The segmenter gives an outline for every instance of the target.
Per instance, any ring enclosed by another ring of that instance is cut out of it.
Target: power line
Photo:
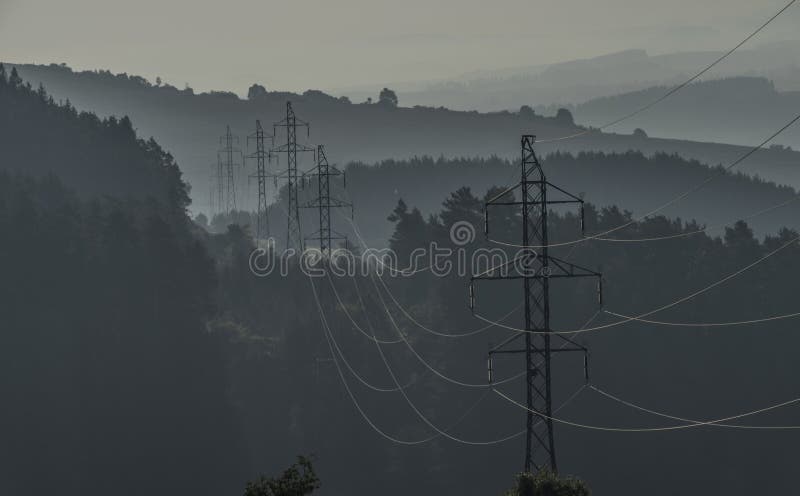
[[[728,57],[741,47],[765,28],[796,2],[796,0],[792,0],[782,8],[754,31],[732,48],[719,57],[710,64],[682,83],[672,88],[660,97],[630,113],[593,129],[589,129],[575,134],[560,137],[541,140],[540,143],[548,143],[561,141],[576,138],[597,131],[601,131],[633,117],[649,109],[663,101],[684,88],[699,78]]]
[[[323,333],[328,344],[333,361],[341,381],[351,401],[365,422],[377,433],[386,439],[394,443],[404,445],[418,445],[423,444],[437,438],[438,434],[420,440],[408,441],[397,438],[388,434],[374,423],[369,417],[360,405],[346,380],[336,357],[334,349],[327,331],[327,323],[313,283],[313,279],[309,277],[309,280],[323,327]]]
[[[795,318],[800,316],[800,312],[772,316],[747,320],[720,322],[692,323],[659,321],[627,316],[623,314],[608,311],[604,311],[610,315],[618,317],[656,325],[678,327],[724,327],[746,325]]]
[[[402,341],[411,352],[423,365],[427,369],[431,372],[447,382],[464,387],[475,388],[489,388],[488,384],[467,383],[447,376],[437,370],[425,360],[407,339],[392,316],[371,274],[370,275],[374,286],[383,308],[387,315],[388,319],[392,325]],[[503,379],[494,383],[495,385],[504,384],[513,381],[523,376],[524,373]],[[340,296],[337,290],[331,281],[332,290],[336,296],[337,301],[342,301]],[[349,312],[344,312],[353,325],[357,325],[354,319],[350,316]],[[356,278],[353,278],[354,283],[357,285]],[[315,294],[318,300],[319,296]]]
[[[379,288],[375,282],[374,277],[370,275],[375,291],[383,306],[389,321],[408,348],[417,359],[430,371],[445,381],[456,385],[468,388],[489,388],[490,384],[478,383],[470,383],[454,379],[442,373],[434,367],[429,364],[414,348],[409,342],[396,322],[391,314],[381,293]]]
[[[422,324],[413,317],[397,299],[378,273],[375,273],[387,294],[392,300],[395,305],[406,317],[410,321],[415,325],[425,331],[440,337],[456,338],[469,336],[478,334],[495,327],[498,327],[515,330],[520,330],[500,323],[509,317],[521,307],[522,303],[518,304],[507,314],[501,317],[500,320],[490,320],[474,315],[487,322],[486,326],[470,331],[465,331],[458,333],[446,333],[432,329]],[[356,223],[350,219],[345,219],[350,221],[357,239],[363,247],[368,248],[368,247]],[[591,319],[580,328],[585,329],[596,317],[602,310],[598,310]],[[575,244],[565,258],[568,259],[577,246]]]
[[[461,444],[472,445],[488,445],[500,443],[518,436],[518,434],[514,434],[504,439],[492,441],[471,441],[456,437],[439,428],[425,416],[407,395],[405,389],[401,387],[379,343],[375,341],[376,348],[390,376],[408,405],[422,421],[441,435],[451,440]]]
[[[458,338],[474,336],[493,328],[492,324],[470,331],[466,331],[458,333],[446,333],[432,329],[420,323],[401,305],[380,276],[376,276],[395,305],[403,314],[406,318],[419,328],[435,336],[450,338]],[[519,303],[509,312],[500,318],[501,322],[509,317],[514,313],[521,308],[523,304]]]
[[[496,394],[507,401],[540,417],[554,421],[558,423],[584,429],[611,432],[635,432],[639,433],[650,432],[659,432],[680,430],[708,426],[751,416],[785,407],[793,404],[800,403],[800,398],[796,398],[753,411],[714,420],[699,422],[692,422],[685,424],[671,426],[647,428],[630,428],[599,426],[574,422],[552,416],[548,416],[540,412],[534,411],[503,393],[496,389],[492,389]]]
[[[800,236],[795,237],[751,263],[716,281],[703,288],[655,309],[632,317],[627,317],[616,322],[611,323],[584,329],[564,330],[554,330],[548,332],[552,334],[561,334],[565,335],[578,334],[597,331],[614,327],[646,317],[678,305],[696,297],[734,278],[775,255],[800,239]],[[542,332],[517,328],[498,322],[494,322],[475,313],[476,318],[503,328],[522,333],[537,334],[541,334]]]
[[[439,371],[427,362],[408,340],[394,319],[377,285],[374,280],[374,276],[370,272],[370,278],[375,289],[383,309],[386,312],[387,318],[404,344],[425,368],[446,382],[463,387],[488,389],[490,385],[479,383],[469,383],[450,377]],[[495,382],[495,384],[504,384],[522,377],[523,373]],[[332,284],[332,290],[336,296],[337,300],[342,301],[336,288]],[[345,314],[355,326],[357,324],[351,317],[349,313],[345,311]],[[353,278],[354,283],[357,283],[355,278]],[[314,295],[319,298],[316,294]]]
[[[313,277],[308,277],[310,282],[325,336],[327,341],[338,373],[351,401],[367,424],[380,435],[386,439],[397,444],[408,445],[416,445],[425,443],[442,436],[463,444],[478,445],[482,446],[499,444],[521,436],[526,432],[523,430],[502,438],[489,441],[479,442],[466,441],[447,434],[451,430],[461,423],[488,395],[489,389],[483,392],[476,402],[470,407],[447,429],[442,430],[430,424],[438,433],[421,440],[413,441],[407,441],[396,438],[388,434],[377,426],[369,417],[358,402],[347,382],[335,355],[331,333],[313,282]],[[554,411],[558,412],[565,407],[586,388],[585,384],[577,390]],[[398,386],[398,390],[403,391],[403,387]]]
[[[382,344],[398,344],[403,341],[399,338],[395,340],[385,340],[374,337],[374,330],[367,314],[366,306],[361,294],[355,277],[353,277],[354,286],[358,297],[365,320],[373,335],[371,335],[365,331],[363,329],[354,318],[347,309],[347,307],[341,298],[339,293],[336,289],[332,280],[330,282],[332,289],[341,309],[357,330],[368,339],[376,341]]]
[[[309,276],[309,280],[323,328],[323,333],[329,346],[333,361],[339,375],[341,381],[351,401],[367,424],[377,433],[386,439],[394,443],[404,445],[419,445],[434,440],[442,435],[438,433],[420,440],[408,441],[397,438],[388,434],[374,423],[369,417],[358,402],[355,396],[347,382],[335,354],[331,339],[330,338],[328,325],[313,282],[313,278]],[[452,425],[446,431],[452,430],[459,424],[485,399],[489,392],[488,388],[471,407],[465,411],[463,415]],[[503,442],[522,435],[525,431],[522,431],[497,441]]]
[[[395,392],[410,387],[416,383],[418,379],[412,378],[405,386],[396,385],[396,387],[391,387],[387,388],[383,387],[375,386],[361,377],[350,364],[344,355],[329,327],[327,329],[330,339],[340,358],[352,375],[353,376],[366,387],[377,392]]]
[[[455,332],[443,332],[432,329],[419,322],[416,318],[407,311],[403,305],[399,302],[383,279],[379,274],[375,274],[383,287],[385,291],[397,308],[402,312],[404,316],[416,326],[429,333],[440,337],[455,338],[467,337],[476,335],[495,327],[491,324],[474,330]],[[354,221],[346,219],[350,221],[357,239],[365,249],[369,248]],[[521,307],[522,302],[513,308],[506,314],[499,319],[502,321],[509,317]]]
[[[664,418],[695,424],[703,424],[715,427],[739,429],[752,430],[793,430],[800,429],[800,426],[758,426],[748,425],[728,424],[715,422],[708,424],[703,421],[696,420],[679,417],[656,411],[633,403],[613,395],[593,385],[588,385],[590,389],[608,398],[629,407]]]
[[[421,356],[406,340],[407,346],[411,348],[412,354],[416,355],[417,357],[429,371],[436,372],[433,367],[425,360]],[[403,341],[404,336],[399,328],[391,317],[389,309],[384,300],[379,298],[382,305],[383,309],[389,316],[396,330],[401,336],[401,341]],[[525,375],[524,370],[523,372],[498,381],[493,381],[492,384],[499,385],[511,382]],[[448,382],[454,383],[462,386],[461,382],[437,373],[440,377]],[[599,314],[599,309],[582,327],[588,326]],[[362,303],[362,307],[366,311],[363,305],[363,300],[360,295],[360,291],[357,289],[359,293],[359,297]],[[339,297],[334,286],[333,290],[337,295],[337,300],[342,301]],[[393,344],[393,342],[379,341],[383,344]],[[356,278],[352,278],[357,288],[358,288]],[[569,342],[565,341],[561,348],[566,346]],[[379,288],[375,286],[376,291],[380,292]],[[485,387],[489,387],[488,383]],[[373,329],[370,324],[370,329]],[[468,386],[473,388],[473,385]],[[356,323],[351,319],[354,324]],[[349,313],[347,313],[349,319]]]

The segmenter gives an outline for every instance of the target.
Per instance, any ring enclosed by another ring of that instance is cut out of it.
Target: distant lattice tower
[[[306,127],[308,135],[309,124],[296,118],[291,102],[286,102],[286,117],[273,125],[275,137],[277,134],[277,127],[286,128],[286,143],[270,150],[270,154],[286,154],[287,160],[287,166],[285,170],[275,176],[287,180],[288,207],[287,212],[287,236],[286,243],[287,249],[293,247],[302,252],[304,245],[300,223],[298,188],[299,177],[298,168],[298,152],[315,152],[314,148],[303,145],[297,143],[297,127]]]
[[[270,230],[268,212],[268,202],[266,193],[267,171],[267,163],[272,156],[265,146],[265,139],[267,136],[262,127],[260,120],[256,120],[256,131],[248,137],[248,147],[251,140],[255,140],[256,151],[247,157],[256,159],[256,174],[250,177],[256,177],[258,190],[257,207],[256,236],[256,240],[264,240],[270,237]],[[274,141],[274,137],[270,135],[269,138]]]
[[[218,152],[218,160],[220,163],[221,174],[224,179],[225,189],[224,187],[225,197],[224,199],[225,211],[228,214],[236,210],[236,179],[235,168],[243,163],[241,150],[235,147],[239,140],[237,136],[232,135],[230,126],[226,126],[226,135],[220,137],[221,148]],[[240,160],[234,159],[237,155]]]
[[[342,177],[343,186],[346,185],[344,173],[334,165],[329,164],[324,149],[324,145],[319,145],[316,152],[317,166],[303,175],[303,179],[312,178],[317,182],[317,197],[303,206],[303,208],[317,208],[319,215],[319,229],[305,240],[318,240],[320,249],[323,255],[329,255],[335,240],[347,242],[347,236],[332,230],[330,214],[332,208],[350,208],[352,218],[353,208],[352,204],[331,196],[331,177]]]

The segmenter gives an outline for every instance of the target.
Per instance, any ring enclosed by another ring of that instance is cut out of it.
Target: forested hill
[[[256,280],[245,263],[253,245],[236,228],[217,238],[219,252],[237,253],[222,279],[230,302],[230,320],[266,336],[291,328],[273,353],[241,350],[234,369],[240,381],[239,398],[247,413],[254,450],[263,456],[310,439],[319,458],[325,493],[349,495],[373,494],[378,487],[387,496],[430,495],[499,496],[510,471],[517,471],[526,441],[521,437],[495,445],[465,446],[437,434],[426,422],[465,442],[490,442],[512,436],[524,427],[525,411],[495,395],[463,384],[486,384],[486,348],[513,336],[508,329],[486,325],[468,309],[469,276],[452,269],[446,277],[429,270],[432,243],[474,260],[475,251],[498,247],[477,236],[472,244],[456,244],[449,233],[456,221],[483,224],[482,193],[461,189],[438,199],[442,207],[426,219],[411,203],[394,205],[392,243],[402,268],[422,249],[421,270],[411,277],[366,275],[308,278],[299,271]],[[794,345],[800,343],[796,318],[729,327],[665,327],[639,322],[599,327],[619,321],[601,310],[635,316],[677,302],[650,319],[681,323],[732,322],[797,312],[797,231],[779,230],[761,241],[740,221],[716,239],[700,234],[647,243],[587,242],[553,248],[552,255],[604,272],[603,307],[597,305],[595,280],[553,282],[551,289],[551,320],[554,329],[596,328],[573,338],[591,350],[591,384],[643,407],[688,419],[718,419],[796,398],[799,367]],[[560,353],[552,362],[556,417],[576,424],[555,426],[561,473],[580,475],[599,496],[672,496],[676,494],[753,495],[797,494],[793,468],[797,439],[789,432],[708,427],[668,430],[682,423],[652,416],[583,388],[583,359]],[[682,235],[686,226],[659,217],[635,224],[620,209],[586,209],[587,232],[601,232],[628,226],[614,233],[622,238]],[[518,328],[523,325],[521,284],[483,281],[476,288],[476,314]],[[497,359],[493,363],[496,390],[525,402],[522,357]],[[513,241],[520,233],[518,209],[498,207],[492,217],[492,231],[499,240]],[[797,425],[798,409],[796,405],[740,420],[742,425],[763,426]],[[574,239],[580,230],[575,215],[551,215],[549,227],[550,239]],[[664,432],[608,432],[580,428],[575,425],[629,428],[666,427]],[[417,446],[404,446],[380,436],[374,429],[405,443],[434,438]],[[764,262],[727,280],[722,279],[768,255]],[[715,283],[713,290],[686,297]],[[328,327],[320,324],[320,303]],[[408,395],[389,391],[402,386]],[[450,340],[438,333],[462,336]],[[455,254],[444,260],[458,264]],[[554,336],[555,347],[565,342]]]
[[[176,164],[154,141],[138,141],[129,120],[104,120],[52,102],[46,93],[22,85],[16,73],[0,74],[0,132],[3,149],[0,171],[0,274],[0,388],[3,400],[0,423],[4,427],[0,452],[0,494],[59,494],[70,496],[191,494],[213,496],[236,493],[250,469],[235,423],[234,407],[228,402],[226,369],[215,338],[205,327],[213,312],[216,283],[213,262],[191,228],[185,213],[188,198]]]
[[[713,177],[701,188],[657,213],[662,215],[697,221],[710,227],[708,233],[715,235],[724,232],[723,227],[744,217],[759,236],[776,230],[783,226],[796,227],[800,211],[800,201],[794,188],[778,185],[745,175],[749,165],[744,163],[728,172],[674,155],[659,154],[648,158],[639,152],[618,153],[584,152],[577,155],[558,153],[541,157],[545,172],[550,181],[575,193],[581,193],[587,201],[601,207],[616,205],[638,215],[643,215]],[[385,217],[399,199],[418,207],[424,216],[439,210],[442,191],[452,191],[464,186],[470,187],[475,194],[482,195],[492,186],[513,184],[519,180],[519,163],[495,157],[451,159],[423,157],[410,160],[387,160],[373,164],[351,163],[346,166],[346,189],[341,190],[342,182],[333,183],[338,197],[351,200],[355,206],[355,219],[363,236],[374,246],[384,246],[391,233]],[[273,207],[270,220],[274,235],[281,236],[285,229],[285,211]],[[346,232],[350,226],[340,215],[333,215],[339,231]],[[316,187],[308,187],[299,192],[307,201],[312,199]],[[230,219],[216,219],[214,229],[224,231]],[[315,212],[306,212],[305,227],[316,224]],[[251,219],[238,219],[241,224],[255,225]],[[772,207],[776,208],[753,216]]]
[[[194,208],[208,211],[211,164],[215,163],[219,139],[228,123],[241,138],[241,147],[246,149],[244,136],[253,132],[256,118],[267,124],[284,118],[286,100],[292,100],[298,117],[311,123],[310,142],[327,144],[329,159],[341,163],[352,160],[372,162],[390,157],[399,159],[427,155],[436,157],[491,156],[516,157],[519,153],[519,135],[531,132],[543,139],[573,134],[582,130],[567,114],[558,119],[539,116],[527,108],[514,112],[483,113],[454,111],[429,107],[397,107],[389,101],[374,103],[352,103],[345,98],[335,98],[318,91],[307,91],[303,95],[254,90],[250,99],[244,100],[231,93],[222,92],[195,94],[192,90],[152,84],[140,77],[99,72],[75,72],[64,66],[20,65],[20,75],[34,84],[42,82],[57,99],[69,99],[77,108],[94,110],[101,115],[128,115],[137,123],[139,134],[155,137],[174,154],[193,189]],[[609,152],[623,152],[633,149],[649,155],[658,152],[675,153],[713,165],[731,161],[746,150],[739,146],[661,139],[635,135],[591,133],[579,138],[539,146],[539,152],[595,150]],[[800,185],[799,153],[783,150],[766,150],[751,158],[747,171],[778,182]],[[774,129],[760,130],[767,137]],[[300,168],[311,168],[306,161]]]
[[[181,178],[181,173],[172,156],[166,152],[152,139],[146,141],[138,138],[128,117],[101,119],[91,112],[80,112],[68,102],[58,105],[42,86],[35,89],[28,83],[24,83],[14,68],[6,74],[7,69],[0,66],[0,138],[3,144],[2,168],[34,176],[56,175],[69,187],[84,197],[103,195],[141,200],[151,198],[177,211],[183,210],[189,203],[187,187]]]

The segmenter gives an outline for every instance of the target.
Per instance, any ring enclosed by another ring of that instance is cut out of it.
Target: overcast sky
[[[0,61],[45,63],[62,62],[79,69],[105,68],[117,72],[135,73],[153,79],[157,76],[178,87],[188,83],[197,90],[224,89],[244,93],[251,82],[261,82],[271,89],[303,90],[310,88],[328,89],[371,83],[436,79],[476,70],[530,65],[593,56],[629,48],[642,48],[654,53],[696,49],[728,49],[784,5],[788,0],[369,0],[231,0],[212,2],[201,0],[0,0]],[[797,38],[800,24],[800,5],[795,5],[764,32],[755,42]]]

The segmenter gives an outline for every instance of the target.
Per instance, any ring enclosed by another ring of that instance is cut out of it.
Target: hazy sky
[[[153,79],[157,76],[178,87],[190,83],[196,90],[226,89],[244,93],[251,82],[261,82],[271,89],[327,89],[365,84],[440,78],[475,70],[522,66],[598,55],[628,48],[642,48],[654,53],[696,49],[721,49],[731,47],[789,0],[396,0],[232,0],[213,2],[194,0],[0,0],[0,60],[39,63],[64,62],[77,69],[107,68],[115,72],[135,73]],[[755,42],[796,38],[800,22],[800,5],[795,5]]]

